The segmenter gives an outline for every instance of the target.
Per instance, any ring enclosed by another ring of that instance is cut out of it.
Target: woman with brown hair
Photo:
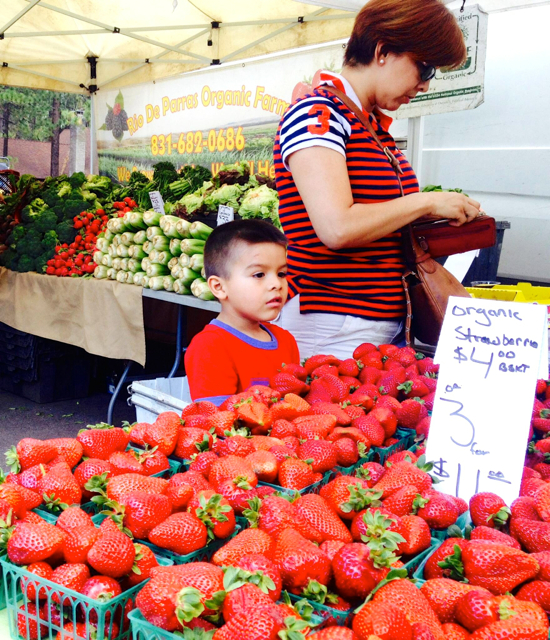
[[[354,347],[363,342],[379,344],[400,340],[405,312],[405,300],[401,277],[404,271],[399,229],[425,215],[451,219],[458,227],[478,216],[481,204],[459,193],[420,193],[416,175],[388,132],[392,119],[380,110],[394,111],[427,89],[438,67],[457,67],[467,57],[462,34],[454,16],[439,0],[370,0],[357,16],[346,50],[341,74],[321,72],[319,85],[307,96],[298,99],[287,111],[279,126],[274,149],[280,220],[289,242],[288,253],[290,301],[285,305],[278,322],[296,336],[302,359],[316,353],[330,353],[341,358],[351,357]],[[399,161],[404,198],[389,155],[380,148],[371,132],[332,89],[340,90],[362,110],[379,140]]]

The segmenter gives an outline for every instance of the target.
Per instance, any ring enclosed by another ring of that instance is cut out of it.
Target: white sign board
[[[477,4],[465,9],[463,13],[458,10],[453,12],[463,33],[467,51],[467,58],[465,62],[459,69],[453,70],[438,69],[435,78],[431,81],[428,92],[419,94],[408,105],[404,105],[395,112],[395,118],[399,119],[472,109],[477,107],[484,102],[484,85],[488,16]]]
[[[149,194],[150,200],[154,211],[158,213],[165,214],[164,206],[164,202],[161,193],[158,191],[150,191]]]
[[[440,365],[438,383],[426,453],[427,459],[435,462],[433,473],[443,482],[436,487],[442,491],[468,500],[478,492],[491,492],[500,495],[509,505],[519,494],[537,377],[549,375],[546,354],[547,327],[546,306],[488,300],[450,297],[435,358]]]
[[[229,222],[234,221],[234,208],[230,206],[223,205],[219,205],[218,209],[217,224],[218,226],[225,223]]]

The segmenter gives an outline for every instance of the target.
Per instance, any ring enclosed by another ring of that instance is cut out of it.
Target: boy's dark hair
[[[213,275],[226,278],[230,276],[231,264],[231,255],[235,247],[240,241],[251,245],[263,243],[273,243],[286,248],[288,243],[283,233],[270,223],[262,220],[252,219],[234,221],[218,226],[209,237],[205,245],[204,254],[204,264],[207,279]]]

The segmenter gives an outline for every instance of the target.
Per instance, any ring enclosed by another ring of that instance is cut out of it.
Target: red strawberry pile
[[[129,442],[129,436],[124,429],[99,424],[83,430],[74,438],[61,438],[45,440],[25,438],[6,453],[6,461],[13,471],[5,477],[0,492],[18,492],[24,496],[31,509],[38,508],[57,513],[70,506],[89,502],[95,494],[86,489],[86,484],[95,476],[107,478],[129,473],[147,476],[171,470],[167,456],[156,449],[145,451],[126,450]],[[4,511],[7,507],[0,502],[0,506]],[[19,517],[16,509],[13,514]]]

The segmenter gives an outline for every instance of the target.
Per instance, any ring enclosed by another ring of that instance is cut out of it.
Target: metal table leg
[[[183,305],[178,305],[177,333],[176,336],[176,352],[174,364],[167,378],[173,378],[178,370],[181,360],[181,356],[184,350],[183,346],[184,334],[186,337],[187,329],[187,317]]]
[[[131,368],[132,362],[131,360],[128,360],[124,370],[119,381],[111,399],[109,404],[107,418],[107,423],[112,425],[112,420],[115,403],[119,393],[122,388]]]

